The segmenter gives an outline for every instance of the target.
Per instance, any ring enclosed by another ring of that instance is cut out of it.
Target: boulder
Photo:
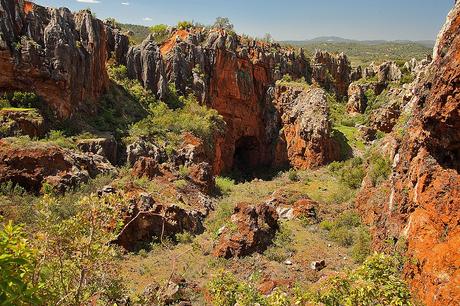
[[[381,83],[387,83],[400,80],[402,76],[402,73],[400,69],[396,64],[396,63],[391,61],[389,62],[385,62],[378,66],[377,70],[377,74],[378,82]]]
[[[253,205],[246,203],[240,203],[235,207],[234,212],[231,218],[232,226],[236,226],[235,230],[228,227],[224,229],[213,251],[213,256],[226,258],[237,257],[241,257],[249,255],[255,252],[264,252],[274,237],[279,227],[277,222],[278,216],[275,209],[265,204]]]
[[[327,52],[317,50],[314,55],[312,66],[312,80],[325,89],[333,92],[340,97],[346,97],[347,95],[348,88],[351,82],[350,78],[352,70],[350,63],[346,55],[343,53],[337,55],[333,55]]]
[[[132,200],[133,204],[124,220],[124,226],[114,242],[129,251],[133,251],[143,247],[147,244],[168,237],[174,239],[176,234],[186,231],[195,234],[203,233],[204,228],[202,223],[204,217],[200,212],[192,210],[187,210],[174,205],[157,204],[149,194],[140,194]]]

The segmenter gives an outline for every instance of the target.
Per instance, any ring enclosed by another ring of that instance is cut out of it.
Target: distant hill
[[[313,56],[316,50],[322,50],[334,53],[339,53],[344,52],[349,58],[353,66],[361,65],[366,66],[372,62],[379,63],[390,60],[400,63],[404,63],[412,58],[421,59],[425,58],[427,54],[432,54],[434,41],[396,41],[374,40],[363,41],[347,39],[333,36],[321,37],[308,40],[300,41],[281,41],[278,43],[296,48],[303,48],[307,56]]]
[[[140,44],[150,33],[149,27],[144,26],[140,25],[128,24],[124,24],[118,23],[120,24],[117,24],[122,30],[128,32],[132,32],[133,35],[130,35],[130,42],[133,44]]]
[[[344,38],[336,36],[322,36],[311,39],[307,39],[303,41],[286,41],[284,42],[293,44],[320,43],[353,43],[371,45],[376,45],[394,43],[409,44],[413,43],[422,45],[429,48],[433,48],[435,44],[435,40],[421,40],[417,41],[405,40],[396,40],[392,41],[384,40],[357,40]]]

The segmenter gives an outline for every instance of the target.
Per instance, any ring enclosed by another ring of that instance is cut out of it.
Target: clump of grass
[[[298,173],[295,169],[291,169],[290,171],[289,169],[288,175],[288,179],[293,182],[296,182],[300,180]]]
[[[352,189],[356,189],[360,187],[363,179],[365,175],[365,171],[363,161],[360,157],[356,157],[343,162],[333,162],[328,166],[328,170],[333,174],[339,177],[341,182]]]
[[[293,254],[294,250],[290,245],[292,242],[292,230],[285,224],[281,224],[279,231],[277,232],[272,245],[263,253],[268,259],[279,262],[282,262],[289,258]]]
[[[223,195],[224,196],[229,195],[235,185],[235,181],[232,179],[231,178],[218,176],[215,179],[216,188],[218,189],[219,193]]]

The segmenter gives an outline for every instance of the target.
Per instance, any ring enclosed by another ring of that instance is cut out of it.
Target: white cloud
[[[149,17],[145,17],[144,19],[143,17],[143,21],[152,21],[153,19]]]
[[[123,2],[120,4],[127,6],[131,5],[130,4],[130,2]]]
[[[96,0],[77,0],[77,2],[85,3],[96,4],[101,2],[97,0]]]

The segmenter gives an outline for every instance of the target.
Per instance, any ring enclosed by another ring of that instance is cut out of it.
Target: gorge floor
[[[230,271],[242,280],[250,280],[253,285],[268,293],[276,286],[292,287],[299,284],[305,285],[314,283],[326,276],[357,266],[351,255],[352,246],[342,246],[340,242],[331,240],[323,224],[344,213],[351,212],[354,191],[347,187],[332,173],[326,167],[317,170],[305,171],[297,171],[295,179],[286,172],[282,172],[271,180],[264,181],[256,179],[232,186],[227,194],[218,199],[216,210],[211,213],[205,224],[206,229],[203,234],[175,243],[168,241],[151,245],[150,249],[125,255],[120,260],[120,271],[133,293],[140,294],[153,280],[162,286],[172,279],[186,281],[188,298],[195,304],[201,305],[204,301],[207,283],[221,270]],[[275,243],[262,254],[256,253],[247,257],[230,259],[214,258],[212,251],[220,228],[230,221],[229,219],[235,205],[241,202],[258,203],[279,197],[291,205],[297,200],[308,197],[318,202],[318,222],[311,223],[305,219],[282,220],[280,232],[283,238],[275,238]],[[311,262],[325,260],[327,266],[319,272],[310,268]]]

